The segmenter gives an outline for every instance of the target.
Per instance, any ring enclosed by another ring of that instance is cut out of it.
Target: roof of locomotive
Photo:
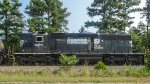
[[[98,36],[102,39],[109,40],[132,40],[132,39],[130,34],[101,34]]]
[[[92,38],[99,36],[95,33],[52,33],[49,35],[53,38],[60,38],[73,37],[94,37]]]
[[[21,34],[21,36],[26,37],[33,35],[48,35],[52,38],[61,38],[72,37],[76,37],[74,38],[78,37],[76,38],[80,37],[78,38],[82,37],[80,38],[84,37],[99,38],[106,40],[115,40],[113,39],[118,40],[131,40],[131,35],[129,34],[115,34],[101,33],[100,34],[94,33],[25,33]]]

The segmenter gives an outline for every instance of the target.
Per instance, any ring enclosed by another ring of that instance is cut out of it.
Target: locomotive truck
[[[142,53],[132,53],[132,39],[130,34],[108,34],[100,33],[102,34],[90,33],[54,33],[40,32],[36,32],[34,33],[22,33],[20,36],[21,41],[20,42],[20,48],[19,52],[15,52],[13,56],[14,56],[15,60],[18,64],[34,64],[38,63],[47,64],[58,64],[59,62],[59,58],[62,53],[68,55],[66,56],[76,55],[79,60],[79,63],[89,62],[90,63],[96,63],[96,62],[101,60],[102,61],[106,64],[111,65],[130,64],[144,64],[144,54]]]

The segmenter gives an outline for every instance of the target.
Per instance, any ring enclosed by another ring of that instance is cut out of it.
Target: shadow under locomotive
[[[14,53],[15,57],[15,61],[20,64],[34,64],[38,63],[49,64],[58,64],[59,62],[59,58],[61,53],[65,54],[69,56],[72,55],[76,55],[79,60],[79,64],[84,64],[85,62],[92,63],[96,63],[96,62],[101,60],[102,61],[106,64],[111,65],[133,64],[144,64],[144,54],[142,53],[132,53],[132,42],[131,35],[127,34],[105,34],[85,33],[51,33],[41,32],[38,32],[34,33],[25,33],[21,34],[21,40],[20,45],[21,43],[21,48],[19,52]]]

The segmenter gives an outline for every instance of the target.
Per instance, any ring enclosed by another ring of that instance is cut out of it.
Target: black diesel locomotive
[[[90,63],[95,63],[100,60],[101,60],[106,64],[118,65],[119,64],[144,64],[144,54],[136,53],[132,53],[132,44],[131,35],[127,34],[104,34],[84,33],[49,33],[41,32],[40,32],[33,33],[25,33],[21,34],[21,40],[20,44],[21,48],[19,52],[14,53],[14,57],[16,62],[20,64],[33,64],[38,63],[55,64],[59,63],[59,58],[61,53],[63,53],[69,56],[72,55],[76,55],[79,60],[80,63],[85,63],[83,62],[87,61]]]

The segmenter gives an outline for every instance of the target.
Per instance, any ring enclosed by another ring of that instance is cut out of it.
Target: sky
[[[64,7],[68,8],[68,12],[72,13],[71,14],[67,19],[69,20],[68,26],[69,30],[68,32],[74,33],[78,32],[82,25],[83,27],[84,25],[84,23],[89,20],[92,20],[92,18],[91,18],[87,15],[87,11],[86,8],[94,1],[92,0],[60,0],[62,3],[63,1]],[[135,17],[133,26],[137,26],[137,25],[139,21],[145,21],[140,18],[141,17],[140,13],[132,13],[131,16],[135,16],[136,18]],[[21,4],[22,2],[21,12],[24,13],[25,9],[25,8],[29,2],[31,0],[20,0]],[[139,7],[143,7],[145,4],[145,0],[141,0],[141,5],[140,3]],[[96,29],[90,28],[87,30],[90,32],[96,32]],[[25,14],[25,16],[24,14],[25,18],[29,17]]]

